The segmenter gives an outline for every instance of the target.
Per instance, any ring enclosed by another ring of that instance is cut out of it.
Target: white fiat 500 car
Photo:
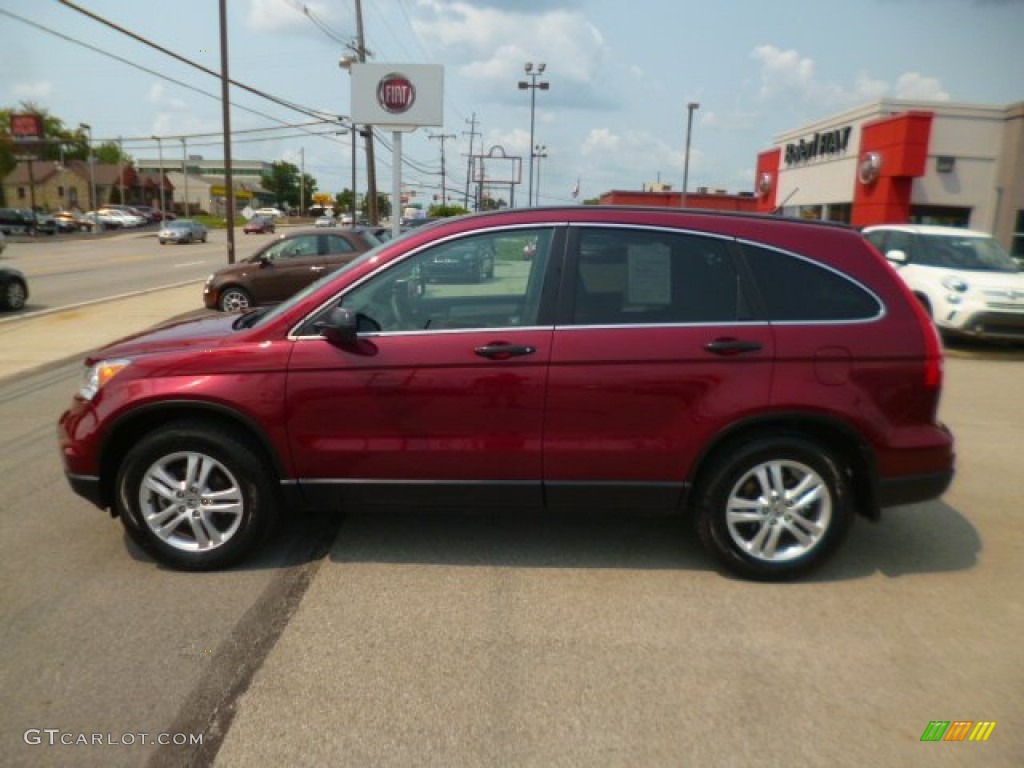
[[[1015,260],[987,233],[957,228],[920,225],[883,225],[864,228],[864,235],[894,266],[918,299],[930,313],[938,329],[945,334],[959,334],[994,339],[1024,340],[1024,274]]]

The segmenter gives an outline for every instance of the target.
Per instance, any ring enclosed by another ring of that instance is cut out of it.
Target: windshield
[[[272,320],[302,301],[309,295],[316,291],[325,283],[335,278],[339,275],[355,267],[373,259],[391,243],[382,243],[351,261],[340,268],[320,278],[286,300],[264,312],[260,311],[257,317],[251,319],[251,314],[245,315],[246,321],[243,325],[236,323],[236,329],[243,327],[255,327]]]
[[[1018,264],[1001,247],[994,239],[985,237],[951,236],[937,236],[930,235],[919,237],[921,252],[915,260],[922,264],[960,270],[1002,272],[1019,272]]]

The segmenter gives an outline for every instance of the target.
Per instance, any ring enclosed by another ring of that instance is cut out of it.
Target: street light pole
[[[80,128],[86,131],[88,135],[88,156],[90,187],[90,201],[89,210],[93,211],[97,210],[96,192],[94,167],[95,165],[95,157],[93,152],[92,131],[91,125],[87,124],[81,123]],[[94,222],[92,232],[98,233],[98,222]]]
[[[684,161],[684,170],[682,191],[681,198],[681,206],[685,208],[687,204],[688,180],[691,136],[693,112],[700,107],[699,103],[693,102],[687,103],[687,124],[685,148]]]
[[[548,90],[550,86],[548,82],[544,81],[538,83],[537,79],[542,75],[546,68],[546,63],[538,63],[535,72],[533,62],[526,62],[525,67],[525,72],[530,81],[518,81],[518,88],[522,90],[530,89],[531,93],[530,143],[531,148],[529,170],[528,203],[532,205],[533,198],[534,160],[534,154],[533,150],[534,142],[535,116],[535,97],[537,89]]]
[[[161,219],[162,221],[166,211],[164,187],[164,169],[162,149],[162,138],[154,135],[153,138],[158,142],[159,164],[159,169],[160,197]]]
[[[189,215],[188,185],[187,160],[187,146],[185,137],[180,138],[182,146],[182,163],[183,185],[183,215],[186,219]]]
[[[533,155],[536,159],[537,164],[536,169],[536,190],[535,194],[534,205],[539,205],[541,177],[541,164],[540,160],[547,157],[546,149],[546,145],[538,145],[540,144],[534,146]]]

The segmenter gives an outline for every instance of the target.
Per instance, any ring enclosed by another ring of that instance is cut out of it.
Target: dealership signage
[[[443,123],[443,68],[438,65],[408,64],[357,63],[352,65],[352,118],[355,123],[375,125],[395,131],[412,131],[419,127],[440,127]]]
[[[821,157],[841,154],[846,152],[852,131],[851,125],[833,130],[816,133],[809,139],[801,139],[796,143],[786,144],[784,157],[785,163],[789,165],[805,162]]]

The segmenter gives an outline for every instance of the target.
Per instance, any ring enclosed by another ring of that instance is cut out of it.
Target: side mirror
[[[906,253],[902,250],[895,249],[887,251],[885,255],[886,259],[892,262],[900,264],[906,264],[908,260]]]
[[[317,322],[314,326],[318,332],[332,344],[344,347],[352,347],[358,343],[358,313],[349,308],[343,307],[334,307],[323,320]]]

